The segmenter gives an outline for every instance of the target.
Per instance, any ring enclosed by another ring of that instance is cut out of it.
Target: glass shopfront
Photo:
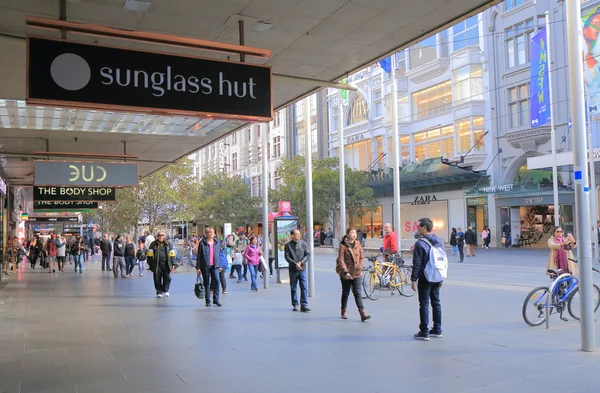
[[[347,215],[347,223],[349,227],[360,229],[365,233],[367,238],[380,238],[383,228],[383,207],[381,205],[370,208],[353,209],[351,215]]]

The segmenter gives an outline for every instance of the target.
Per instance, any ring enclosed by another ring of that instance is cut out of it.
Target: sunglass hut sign
[[[34,103],[60,103],[69,106],[134,109],[151,109],[155,112],[187,112],[199,114],[211,114],[219,117],[268,119],[272,118],[271,101],[271,68],[263,66],[137,51],[36,38],[28,38],[28,101]]]

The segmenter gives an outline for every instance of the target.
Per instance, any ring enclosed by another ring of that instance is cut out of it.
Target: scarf
[[[560,249],[555,250],[555,260],[557,268],[563,270],[563,272],[569,272],[567,253],[565,249],[564,248],[560,248]],[[565,241],[563,237],[555,237],[555,242],[559,244],[564,242]]]

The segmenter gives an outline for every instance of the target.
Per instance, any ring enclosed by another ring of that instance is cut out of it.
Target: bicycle
[[[549,311],[549,315],[559,312],[561,320],[568,321],[563,315],[565,307],[572,318],[578,321],[580,320],[579,312],[580,307],[572,305],[579,298],[575,296],[579,293],[579,280],[574,276],[569,273],[565,273],[560,269],[548,269],[547,272],[552,280],[547,287],[542,286],[534,288],[527,296],[523,304],[522,313],[525,322],[532,327],[539,326],[546,321],[546,306],[548,303]],[[600,306],[600,288],[595,284],[593,285],[594,301],[594,312],[596,312]],[[534,310],[534,318],[530,319],[526,312],[529,310]],[[600,273],[600,270],[592,267],[593,271]],[[573,262],[577,263],[577,261],[569,258]],[[528,304],[532,301],[531,305]]]
[[[370,256],[366,258],[374,265],[363,273],[363,288],[367,297],[374,301],[380,297],[383,290],[390,290],[393,296],[395,289],[400,294],[406,297],[412,297],[416,292],[412,290],[410,278],[412,273],[412,266],[404,265],[404,260],[397,254],[392,255],[392,262],[381,262],[377,260],[382,255],[381,253],[376,256]]]

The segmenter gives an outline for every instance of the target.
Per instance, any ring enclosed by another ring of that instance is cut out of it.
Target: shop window
[[[552,170],[528,170],[526,164],[523,164],[519,169],[513,181],[518,190],[533,190],[552,189],[553,186],[552,181]],[[560,171],[558,174],[558,183],[559,187],[564,187],[564,185]]]
[[[479,26],[478,15],[475,15],[453,26],[452,29],[453,35],[452,40],[453,46],[453,50],[456,51],[468,46],[478,46],[479,42]]]
[[[348,125],[356,124],[368,120],[368,108],[366,100],[360,95],[356,95],[349,108],[348,119]]]
[[[412,94],[412,115],[414,120],[418,120],[450,111],[452,106],[452,81],[446,81],[434,86],[424,89]]]
[[[415,159],[417,161],[428,158],[443,157],[449,157],[454,156],[454,133],[452,124],[443,127],[425,131],[418,132],[414,134],[415,154]]]
[[[453,73],[454,82],[453,89],[453,100],[455,104],[458,104],[474,100],[483,100],[483,73],[481,65],[468,65],[457,69]]]
[[[484,116],[475,116],[475,117],[458,120],[456,124],[458,147],[458,153],[461,154],[468,152],[475,144],[474,150],[478,152],[485,152],[485,140],[482,138],[485,133],[484,128]]]
[[[367,208],[351,209],[351,214],[347,214],[347,222],[349,226],[361,231],[365,234],[367,238],[380,238],[383,228],[383,209],[381,205],[373,207]]]
[[[345,146],[345,161],[347,166],[353,169],[358,170],[365,170],[372,162],[372,144],[370,140],[360,142],[351,144]]]

